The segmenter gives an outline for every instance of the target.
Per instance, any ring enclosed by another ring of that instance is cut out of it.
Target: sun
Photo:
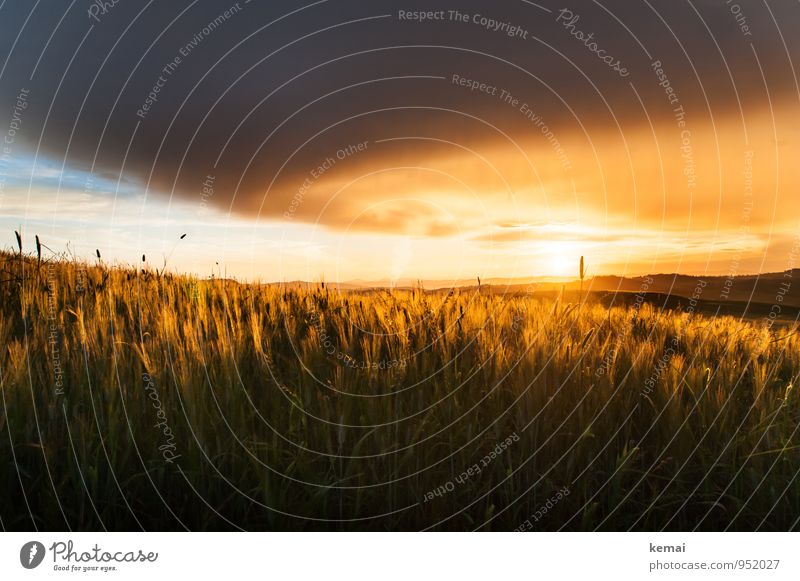
[[[538,243],[535,248],[537,265],[542,271],[542,276],[565,277],[577,277],[581,252],[580,249],[576,243],[564,241],[546,241]]]
[[[574,260],[570,257],[563,255],[555,255],[548,258],[546,263],[547,265],[547,274],[551,276],[557,276],[561,277],[568,276],[573,273],[574,267]]]

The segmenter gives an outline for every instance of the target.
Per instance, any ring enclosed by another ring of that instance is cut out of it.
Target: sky
[[[788,2],[705,0],[530,2],[269,1],[31,2],[16,0],[0,4],[0,243],[10,248],[19,229],[29,250],[36,233],[51,250],[90,259],[98,249],[108,263],[147,262],[177,271],[258,280],[394,281],[524,277],[576,277],[580,255],[586,257],[589,275],[673,272],[722,275],[785,270],[797,266],[800,225],[797,56],[800,50],[800,4]]]

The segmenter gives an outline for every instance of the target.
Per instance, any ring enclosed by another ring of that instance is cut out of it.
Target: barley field
[[[0,290],[0,483],[0,516],[3,530],[784,530],[797,529],[800,516],[800,451],[798,447],[800,337],[793,326],[700,315],[689,310],[663,310],[645,301],[610,308],[586,297],[493,292],[487,287],[448,291],[386,290],[340,292],[323,284],[286,287],[168,274],[143,264],[126,266],[79,262],[64,256],[51,258],[3,251]]]

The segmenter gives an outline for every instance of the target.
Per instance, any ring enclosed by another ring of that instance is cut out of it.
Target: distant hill
[[[691,298],[699,290],[699,297],[693,307],[695,312],[704,314],[742,316],[752,319],[765,319],[772,316],[783,324],[797,320],[800,313],[800,268],[783,272],[736,276],[702,276],[671,274],[658,274],[638,277],[596,276],[583,282],[584,298],[608,305],[624,306],[632,304],[640,292],[643,301],[665,309],[687,309]],[[481,281],[481,291],[496,294],[535,294],[545,297],[563,293],[566,301],[577,301],[580,284],[579,280],[559,281],[542,278],[494,278]],[[343,283],[327,283],[330,288],[345,291],[363,291],[394,288],[399,290],[419,287],[419,283],[408,280],[395,282],[354,280]],[[477,279],[427,280],[422,283],[425,290],[435,292],[457,288],[463,292],[478,291]],[[284,284],[291,287],[301,288],[320,283],[294,282]]]
[[[662,274],[630,278],[611,276],[596,277],[583,286],[595,292],[611,292],[620,291],[634,293],[641,291],[648,278],[652,280],[647,286],[646,292],[687,298],[692,297],[701,282],[705,283],[698,298],[705,303],[756,303],[770,305],[776,304],[800,308],[800,268],[789,271],[756,275],[746,275],[733,277],[717,276],[693,276],[670,274]],[[573,290],[576,286],[576,282],[567,286]]]
[[[800,307],[800,268],[782,272],[737,276],[733,277],[671,274],[661,274],[633,277],[609,276],[596,276],[583,282],[583,290],[594,293],[612,293],[616,292],[633,293],[643,291],[676,297],[690,298],[701,280],[705,283],[700,299],[705,302],[731,302],[777,304]],[[569,291],[577,291],[580,285],[579,280],[560,281],[549,278],[532,278],[492,278],[481,281],[481,286],[494,292],[538,292],[559,291],[563,288]],[[418,282],[411,280],[401,280],[393,284],[387,280],[372,281],[354,280],[341,283],[330,283],[330,287],[346,290],[377,288],[412,288],[418,286]],[[477,279],[433,280],[422,281],[426,290],[439,290],[458,287],[464,290],[477,287]],[[288,286],[303,286],[316,283],[291,282]]]
[[[632,304],[639,292],[643,300],[660,308],[671,309],[686,309],[696,289],[702,290],[694,307],[697,313],[742,316],[753,319],[768,318],[773,311],[773,316],[784,323],[797,320],[800,313],[800,268],[782,272],[736,276],[700,276],[673,274],[658,274],[638,277],[596,276],[583,282],[584,295],[588,300],[619,306]],[[580,284],[579,280],[555,281],[551,278],[532,278],[494,278],[481,281],[481,292],[500,294],[535,294],[545,297],[564,292],[566,301],[577,301]],[[392,281],[384,280],[376,281],[354,280],[341,283],[326,283],[329,288],[344,291],[363,291],[394,288],[399,290],[417,288],[420,283],[410,280]],[[463,292],[478,291],[478,286],[477,279],[427,280],[422,282],[423,288],[430,292],[445,291],[456,287]],[[319,282],[292,281],[282,285],[298,289],[319,286]]]

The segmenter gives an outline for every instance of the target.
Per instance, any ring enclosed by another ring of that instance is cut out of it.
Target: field
[[[686,300],[680,309],[660,310],[645,300],[610,306],[575,296],[506,295],[479,288],[429,293],[422,289],[338,292],[322,284],[289,288],[166,274],[147,266],[111,266],[3,252],[0,291],[0,461],[0,517],[4,530],[614,530],[797,530],[800,517],[799,393],[800,338],[794,326],[698,314]]]

